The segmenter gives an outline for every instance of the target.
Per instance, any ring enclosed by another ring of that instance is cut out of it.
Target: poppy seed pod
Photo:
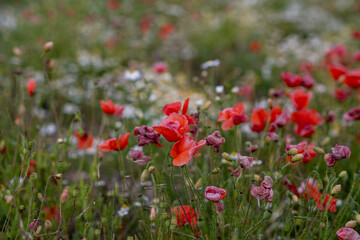
[[[331,194],[334,195],[338,194],[341,190],[341,185],[339,184],[340,185],[335,185],[331,191]]]

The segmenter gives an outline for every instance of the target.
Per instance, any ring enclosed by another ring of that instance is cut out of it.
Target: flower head
[[[185,135],[182,139],[175,143],[170,153],[170,157],[174,158],[173,163],[174,166],[180,166],[184,165],[189,162],[192,158],[193,157],[198,157],[197,152],[198,150],[204,146],[206,142],[205,140],[201,140],[198,142],[191,140],[189,136]]]
[[[29,78],[27,84],[27,91],[30,96],[34,95],[36,86],[37,86],[37,80],[36,82],[33,78]]]
[[[180,206],[172,207],[171,210],[171,215],[175,214],[177,220],[177,224],[179,227],[184,225],[184,224],[188,223],[192,226],[197,226],[197,221],[199,217],[197,210],[192,208],[188,205],[184,205],[186,206]]]
[[[190,131],[190,127],[189,127],[187,118],[184,116],[180,114],[175,113],[171,113],[171,114],[156,126],[153,126],[153,129],[165,137],[166,140],[170,142],[174,142],[180,140],[185,134],[186,133]]]
[[[145,125],[139,127],[135,127],[134,132],[133,132],[135,136],[137,136],[139,146],[144,146],[148,144],[153,143],[157,145],[158,147],[162,147],[162,146],[159,141],[160,135],[159,133],[156,133],[154,129]]]
[[[123,135],[119,135],[118,139],[114,138],[107,140],[102,143],[98,145],[98,149],[103,152],[116,151],[122,150],[126,148],[127,147],[130,134],[131,133],[127,133]]]
[[[206,144],[215,148],[217,152],[219,152],[220,146],[224,144],[226,139],[221,136],[219,131],[215,131],[204,140],[206,140]]]
[[[147,163],[151,158],[150,156],[146,156],[142,150],[143,149],[137,149],[133,148],[135,149],[131,149],[129,154],[131,159],[135,162],[140,166],[145,166]]]
[[[106,100],[108,101],[101,100],[100,103],[102,110],[105,114],[111,115],[115,113],[116,109],[115,104],[110,100]]]
[[[360,238],[360,237],[359,233],[354,230],[355,229],[343,227],[336,232],[336,234],[339,240],[359,240]]]
[[[235,125],[237,125],[248,121],[248,117],[245,115],[244,111],[244,107],[243,103],[237,103],[234,107],[225,109],[219,113],[218,122],[224,122],[221,127],[224,131],[226,131],[230,129]]]

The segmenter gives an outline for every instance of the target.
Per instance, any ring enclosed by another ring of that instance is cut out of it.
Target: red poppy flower
[[[35,160],[31,160],[29,164],[28,170],[27,173],[27,177],[29,177],[32,175],[30,174],[36,173],[36,169],[37,163]]]
[[[83,150],[85,150],[91,148],[93,143],[93,136],[87,133],[83,133],[82,135],[78,132],[74,132],[74,135],[77,139],[77,145],[78,149]]]
[[[252,125],[251,127],[252,131],[256,132],[260,132],[264,130],[266,126],[268,120],[269,114],[270,112],[270,122],[268,123],[272,123],[276,121],[277,116],[281,114],[282,113],[282,109],[280,107],[276,107],[272,109],[271,112],[266,110],[262,108],[254,108],[254,109],[251,115],[251,121]]]
[[[183,115],[175,113],[172,113],[166,118],[161,122],[160,122],[158,126],[153,126],[153,129],[162,135],[167,141],[171,142],[175,142],[179,140],[183,137],[185,133],[190,131],[190,127],[189,127],[187,118]]]
[[[346,89],[342,88],[336,88],[333,93],[333,95],[335,98],[337,100],[341,102],[341,101],[345,101],[350,95],[351,93],[351,89],[347,88]]]
[[[225,109],[219,113],[218,122],[221,122],[226,121],[222,124],[221,128],[225,131],[229,130],[230,129],[235,125],[237,125],[248,121],[248,117],[245,115],[244,111],[244,107],[243,103],[237,103],[234,107]]]
[[[314,64],[310,62],[306,61],[305,62],[301,62],[299,67],[300,71],[308,73],[312,72],[314,69]]]
[[[252,42],[251,42],[249,47],[251,52],[258,52],[260,50],[261,46],[259,42],[258,41],[254,41]]]
[[[29,78],[27,84],[27,91],[30,96],[34,95],[36,86],[37,86],[37,82],[32,78]]]
[[[354,39],[356,40],[360,40],[360,30],[353,30],[351,34]]]
[[[328,206],[328,211],[331,212],[335,212],[337,211],[336,206],[337,201],[335,198],[331,197],[330,198],[330,194],[324,194],[318,193],[314,200],[317,204],[317,209],[318,207],[320,211],[324,211],[326,210],[326,206]],[[325,199],[321,200],[322,196],[325,196]],[[330,203],[327,202],[330,200]]]
[[[357,232],[352,228],[341,227],[336,233],[337,236],[339,240],[359,240],[360,238],[360,236],[358,232]],[[359,5],[360,7],[360,2]]]
[[[201,140],[198,142],[191,140],[189,136],[185,135],[181,140],[175,143],[170,153],[170,157],[174,158],[173,163],[174,166],[181,166],[187,164],[192,158],[193,157],[198,157],[197,152],[198,150],[204,146],[206,142],[205,140]]]
[[[171,215],[175,214],[175,215],[177,219],[177,224],[179,227],[184,225],[184,224],[188,223],[192,226],[197,226],[197,221],[199,217],[197,210],[192,208],[188,205],[184,205],[186,206],[178,206],[171,208]]]
[[[307,74],[301,77],[301,86],[305,87],[303,88],[311,89],[315,83],[315,81],[313,77],[309,74]]]
[[[344,62],[345,58],[347,54],[347,48],[343,45],[340,44],[335,46],[328,51],[325,56],[325,64],[328,65],[340,64],[340,63]]]
[[[156,62],[153,66],[153,71],[159,74],[163,73],[167,71],[168,67],[167,63],[163,62]]]
[[[356,51],[358,52],[355,52],[354,57],[353,55],[354,61],[359,62],[360,62],[360,51]]]
[[[341,65],[333,65],[329,67],[328,70],[334,80],[338,80],[339,78],[347,73],[348,69],[345,67]]]
[[[47,206],[43,208],[43,210],[45,213],[45,217],[48,221],[49,220],[55,219],[55,221],[58,225],[59,224],[61,219],[60,215],[60,211],[58,207],[57,206],[53,206],[49,207]]]
[[[123,135],[119,135],[118,139],[114,138],[107,140],[102,143],[98,145],[98,149],[103,152],[116,151],[125,149],[128,145],[128,141],[129,139],[130,133],[127,133]]]
[[[117,105],[115,106],[115,110],[114,114],[117,118],[121,118],[122,116],[123,111],[125,108],[125,107],[121,105]]]
[[[172,114],[173,113],[178,113],[181,109],[182,105],[181,102],[174,102],[165,105],[162,110],[164,114],[168,116]],[[188,108],[189,102],[189,98],[187,98],[184,103],[183,106],[181,114],[187,118],[189,126],[190,125],[196,125],[196,123],[194,119],[191,116],[187,115]]]
[[[291,100],[294,107],[298,110],[299,110],[303,109],[307,107],[311,99],[312,94],[310,91],[306,92],[304,90],[300,89],[295,89],[290,95]]]
[[[292,87],[297,87],[301,86],[301,77],[298,75],[292,73],[284,72],[281,75],[282,79],[288,87],[294,88]]]
[[[303,109],[293,113],[291,116],[291,121],[295,123],[296,123],[295,128],[295,132],[298,136],[303,137],[311,137],[315,130],[314,126],[316,126],[322,123],[321,115],[315,110],[309,109]]]
[[[168,37],[175,29],[174,25],[170,23],[167,23],[163,25],[160,29],[158,33],[158,37],[162,40],[166,40]]]
[[[296,145],[287,145],[286,148],[287,153],[291,148],[295,148],[298,150],[298,154],[303,154],[304,156],[304,158],[302,160],[303,164],[304,163],[310,162],[313,158],[317,156],[317,153],[313,150],[314,146],[314,144],[310,142],[309,147],[306,141],[304,141]],[[291,156],[287,156],[287,162],[290,162],[292,157]],[[299,163],[300,162],[294,162],[296,163],[291,163],[291,165],[295,165]]]
[[[102,110],[105,114],[111,115],[115,113],[116,109],[115,104],[110,100],[106,100],[108,101],[101,100],[100,103]]]
[[[347,73],[345,77],[344,83],[348,86],[352,88],[356,88],[360,87],[360,69],[357,69]]]
[[[143,17],[140,21],[140,29],[143,35],[147,34],[149,32],[152,21],[152,18],[150,16],[147,16]]]

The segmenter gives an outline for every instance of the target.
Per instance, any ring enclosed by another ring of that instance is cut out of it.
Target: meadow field
[[[218,240],[321,239],[360,240],[360,0],[238,0],[137,0],[0,0],[0,239],[61,239],[172,240],[189,239]]]

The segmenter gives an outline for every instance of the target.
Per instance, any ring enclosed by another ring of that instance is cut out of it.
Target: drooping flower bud
[[[357,221],[353,220],[349,221],[345,224],[346,229],[347,228],[355,228],[357,225]]]
[[[341,190],[341,185],[339,184],[337,185],[335,185],[331,191],[331,194],[334,195],[338,194]]]
[[[50,41],[50,42],[45,43],[44,46],[44,52],[50,52],[48,51],[52,50],[53,46],[53,42]]]
[[[291,159],[291,163],[295,163],[301,161],[304,157],[304,155],[302,154],[297,154]]]
[[[287,154],[291,156],[296,155],[298,153],[298,149],[294,148],[291,148],[288,152]]]

